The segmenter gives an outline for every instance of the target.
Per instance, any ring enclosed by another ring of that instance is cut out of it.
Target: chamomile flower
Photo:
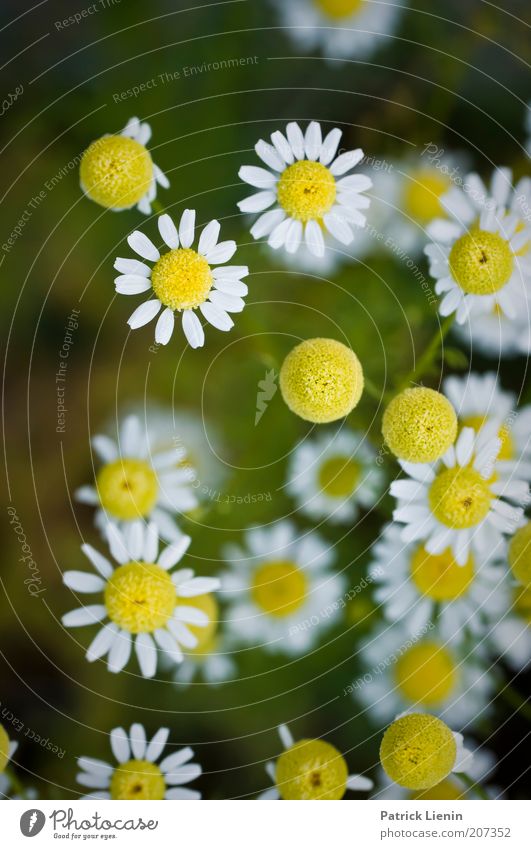
[[[388,799],[393,800],[429,801],[459,801],[478,798],[473,791],[458,772],[448,776],[434,786],[427,789],[414,791],[408,789],[391,781],[382,768],[377,785],[378,789],[371,798],[378,800]],[[475,783],[480,783],[484,788],[485,792],[489,798],[494,799],[500,798],[500,790],[495,786],[489,785],[485,787],[483,783],[496,770],[497,760],[495,753],[484,747],[478,747],[473,740],[465,738],[462,745],[474,756],[467,767],[467,776]]]
[[[454,732],[441,720],[428,714],[420,713],[408,713],[397,717],[387,729],[383,737],[380,749],[380,760],[386,775],[397,784],[411,790],[428,790],[455,773],[468,774],[473,762],[473,754],[464,747],[463,735]]]
[[[92,447],[102,464],[97,472],[94,486],[83,486],[76,491],[75,498],[80,502],[97,507],[96,524],[103,530],[109,521],[123,528],[132,521],[149,518],[156,522],[162,538],[167,540],[180,539],[181,535],[173,518],[174,513],[184,514],[197,507],[197,499],[192,486],[195,474],[188,461],[186,450],[183,443],[162,446],[156,445],[156,434],[152,434],[148,428],[143,428],[139,417],[132,415],[125,417],[119,428],[117,439],[101,434],[92,438]]]
[[[496,432],[501,444],[498,461],[504,470],[514,468],[520,478],[531,479],[531,446],[529,436],[531,429],[531,405],[526,406],[517,411],[517,402],[515,394],[501,389],[496,373],[490,372],[481,375],[470,373],[462,377],[454,376],[449,377],[444,381],[443,390],[452,403],[457,413],[460,425],[474,428],[477,433],[486,425]]]
[[[245,305],[243,298],[248,292],[247,285],[241,280],[249,274],[247,266],[232,266],[224,265],[236,254],[236,243],[232,240],[219,242],[220,224],[215,219],[203,228],[196,248],[192,247],[195,237],[196,210],[187,209],[183,212],[178,229],[168,214],[159,217],[158,226],[161,237],[168,249],[161,253],[152,241],[140,231],[134,231],[127,239],[132,250],[142,258],[153,263],[152,267],[138,260],[118,258],[113,266],[121,275],[114,280],[117,293],[125,295],[136,295],[150,290],[154,297],[137,308],[127,321],[132,330],[143,326],[160,314],[155,329],[155,342],[165,345],[170,341],[175,326],[175,313],[180,313],[183,333],[193,349],[204,346],[204,330],[196,312],[198,308],[204,319],[218,330],[229,331],[234,323],[229,314],[241,312]]]
[[[363,434],[343,428],[333,433],[328,432],[306,440],[296,446],[290,461],[286,489],[295,500],[300,511],[313,519],[327,519],[333,523],[352,522],[357,516],[360,508],[368,509],[376,503],[383,487],[383,473],[375,463],[376,453],[368,444]]]
[[[237,642],[261,646],[268,651],[296,655],[306,652],[316,643],[322,631],[334,623],[340,613],[339,600],[345,588],[344,578],[329,571],[333,558],[333,551],[316,532],[299,532],[291,522],[285,520],[268,527],[253,527],[245,533],[245,550],[236,545],[225,546],[225,558],[230,564],[230,570],[223,578],[224,593],[232,601],[226,616],[227,631]]]
[[[368,0],[288,0],[274,0],[283,25],[289,29],[289,33],[296,44],[306,51],[320,49],[324,56],[331,59],[365,58],[371,55],[379,48],[391,40],[403,11],[404,0],[396,0],[392,3],[376,4]]]
[[[455,411],[448,399],[441,393],[426,387],[414,387],[405,389],[394,397],[388,405],[384,413],[382,423],[382,433],[386,443],[394,455],[402,460],[417,463],[433,462],[442,456],[455,440],[457,432],[457,419]]]
[[[496,676],[486,663],[486,653],[479,645],[473,654],[467,654],[459,646],[447,643],[431,622],[411,637],[410,629],[401,624],[378,629],[361,645],[360,654],[367,673],[355,681],[352,687],[353,697],[369,709],[376,720],[387,721],[403,710],[428,710],[460,728],[487,715],[492,708],[491,697],[497,682]]]
[[[148,742],[144,726],[139,723],[133,723],[128,733],[121,727],[114,728],[110,733],[111,748],[116,764],[89,757],[79,757],[77,763],[80,770],[76,778],[77,782],[92,791],[82,799],[101,800],[197,800],[201,798],[201,793],[183,786],[197,779],[202,773],[201,765],[191,761],[195,754],[189,746],[172,752],[160,760],[169,735],[169,728],[160,728]]]
[[[245,213],[262,213],[251,229],[251,233],[256,240],[268,236],[268,244],[274,249],[285,247],[289,253],[296,253],[304,242],[309,251],[318,258],[325,254],[324,230],[344,245],[350,245],[354,239],[353,227],[364,227],[366,219],[361,210],[369,208],[369,199],[361,193],[372,186],[370,178],[362,174],[344,176],[363,159],[363,151],[359,149],[336,155],[342,132],[337,128],[332,129],[323,140],[321,125],[311,121],[304,135],[297,122],[287,124],[286,135],[277,130],[271,136],[271,144],[261,140],[255,146],[256,153],[270,170],[254,166],[242,166],[238,174],[242,180],[260,191],[238,203],[240,210]]]
[[[280,739],[285,751],[275,761],[266,763],[266,771],[274,786],[259,797],[262,800],[341,800],[347,791],[364,792],[372,789],[373,781],[359,774],[349,774],[346,761],[339,751],[331,744],[321,739],[302,739],[295,742],[289,729],[285,724],[278,727]]]
[[[490,642],[496,655],[505,661],[509,666],[517,671],[526,670],[531,662],[531,589],[517,585],[513,587],[512,606],[506,614],[494,627],[490,633]]]
[[[531,277],[531,228],[525,216],[523,198],[531,198],[531,179],[525,178],[513,189],[511,183],[511,171],[500,168],[495,171],[489,191],[476,174],[468,175],[462,188],[454,185],[440,200],[450,216],[450,221],[437,219],[429,226],[429,233],[433,241],[424,249],[430,261],[430,273],[437,281],[435,288],[437,294],[443,295],[439,308],[440,315],[447,316],[455,312],[458,324],[463,324],[467,319],[499,310],[511,319],[516,318],[518,304],[529,288]]]
[[[405,542],[422,541],[427,553],[435,555],[450,549],[457,563],[462,566],[466,565],[471,550],[481,554],[487,551],[499,551],[505,534],[514,532],[522,519],[522,508],[513,506],[510,501],[522,502],[528,496],[528,484],[515,478],[512,471],[505,471],[498,459],[502,441],[491,433],[486,425],[477,435],[472,427],[463,428],[455,444],[434,464],[399,462],[409,478],[392,482],[390,491],[397,499],[397,507],[393,514],[394,520],[405,525],[400,538]]]
[[[0,774],[4,772],[8,764],[18,747],[18,742],[10,740],[8,734],[3,725],[0,725]]]
[[[193,648],[198,640],[190,630],[189,625],[208,627],[209,617],[195,602],[195,597],[218,590],[220,583],[218,579],[194,577],[193,569],[186,568],[170,572],[186,552],[191,540],[185,535],[159,553],[157,525],[137,522],[129,525],[123,533],[110,523],[106,528],[111,555],[118,565],[114,567],[111,562],[88,544],[83,544],[82,549],[98,574],[70,570],[64,574],[64,583],[75,592],[102,595],[102,601],[75,609],[63,616],[62,623],[69,628],[104,623],[87,650],[86,656],[89,663],[107,655],[107,668],[112,672],[119,672],[127,665],[133,646],[143,677],[154,677],[157,666],[157,657],[159,648],[174,664],[183,661],[183,647]]]
[[[83,192],[92,200],[104,207],[117,212],[135,206],[144,214],[151,214],[151,202],[156,198],[157,184],[165,188],[169,188],[169,180],[155,163],[146,147],[151,137],[151,129],[149,124],[133,116],[119,135],[105,135],[92,143],[83,155],[80,166],[80,182]]]
[[[373,561],[370,568],[369,575],[376,588],[374,598],[382,607],[384,616],[390,622],[400,621],[412,636],[420,632],[431,622],[437,621],[437,633],[445,644],[461,643],[468,637],[479,639],[488,634],[507,609],[510,596],[506,573],[502,560],[488,551],[482,558],[471,552],[464,566],[457,564],[451,551],[447,549],[439,554],[429,554],[420,542],[402,543],[400,527],[391,523],[383,531],[373,550]]]

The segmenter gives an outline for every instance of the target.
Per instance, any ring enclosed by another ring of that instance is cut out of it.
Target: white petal
[[[142,441],[142,429],[140,419],[135,415],[129,415],[124,420],[121,426],[119,436],[119,449],[122,456],[129,457],[136,457],[141,449]]]
[[[322,147],[322,134],[320,125],[318,122],[312,121],[308,126],[305,136],[305,148],[307,159],[314,161],[318,159],[320,155]]]
[[[273,144],[279,154],[288,165],[292,164],[294,161],[294,157],[293,152],[288,142],[283,134],[279,131],[272,132],[271,139]]]
[[[184,605],[178,605],[175,612],[181,622],[201,627],[205,627],[210,621],[208,616],[201,610],[195,607]]]
[[[461,466],[467,466],[472,456],[475,439],[475,431],[471,428],[465,427],[461,432],[455,446],[457,463]]]
[[[271,206],[276,201],[276,196],[274,192],[268,191],[261,191],[250,196],[237,203],[241,212],[248,213],[252,213],[261,212]]]
[[[126,323],[133,329],[137,329],[149,323],[159,312],[162,306],[159,300],[155,299],[146,302],[140,305],[132,314]]]
[[[95,624],[100,622],[106,618],[107,612],[104,605],[85,605],[87,606],[70,611],[62,617],[62,624],[66,627],[78,627]]]
[[[100,434],[93,437],[91,441],[92,447],[100,459],[105,463],[110,463],[117,459],[118,455],[117,447],[115,441],[105,435]]]
[[[113,568],[109,561],[89,544],[83,544],[81,548],[86,557],[87,557],[104,579],[109,579],[113,572]]]
[[[286,128],[286,132],[288,140],[294,155],[297,160],[304,159],[305,153],[305,149],[304,136],[299,126],[296,122],[290,122]]]
[[[130,558],[128,549],[123,535],[117,527],[110,522],[106,527],[105,532],[111,553],[113,557],[118,563],[123,564],[129,562]]]
[[[118,294],[129,295],[134,295],[142,293],[152,288],[151,279],[137,275],[122,275],[115,279],[115,289]]]
[[[277,250],[284,245],[288,233],[293,219],[286,218],[274,228],[269,237],[268,242],[269,246],[275,250]]]
[[[100,576],[80,571],[68,571],[64,573],[63,578],[65,585],[76,592],[89,593],[99,592],[103,590],[105,586],[105,582]]]
[[[200,305],[200,310],[207,321],[213,326],[222,331],[228,331],[233,327],[234,323],[228,314],[215,305],[207,301]]]
[[[324,223],[328,231],[340,242],[345,245],[349,245],[353,240],[353,233],[349,225],[345,220],[335,213],[331,212],[326,214],[324,217]]]
[[[273,146],[262,140],[259,140],[255,146],[255,150],[260,159],[270,168],[278,172],[284,171],[285,163]]]
[[[161,314],[157,322],[155,330],[155,341],[159,344],[166,345],[170,340],[174,329],[175,319],[173,310],[169,308],[165,308]]]
[[[159,767],[163,773],[170,771],[175,768],[181,766],[190,760],[194,755],[194,751],[189,747],[185,747],[167,756],[160,762]]]
[[[341,176],[353,168],[362,160],[364,155],[362,149],[358,149],[346,152],[337,157],[337,158],[332,164],[329,169],[333,176]]]
[[[119,626],[115,623],[108,623],[102,627],[90,644],[86,653],[86,658],[90,663],[106,655],[109,651],[119,630]]]
[[[337,186],[340,191],[351,192],[362,192],[372,187],[372,180],[367,175],[361,174],[357,174],[355,175],[347,176],[338,181]]]
[[[158,218],[158,227],[161,237],[169,248],[176,249],[179,247],[179,238],[177,229],[172,219],[167,213]]]
[[[305,241],[307,246],[311,253],[318,257],[323,257],[325,253],[325,245],[322,230],[319,224],[315,221],[310,221],[306,224],[305,233]]]
[[[337,128],[333,128],[326,136],[323,142],[320,158],[321,163],[326,166],[332,161],[335,155],[343,132]]]
[[[157,562],[160,567],[165,570],[169,570],[181,560],[191,543],[191,537],[187,535],[183,534],[180,540],[169,545],[161,554]]]
[[[222,278],[233,279],[238,280],[249,275],[249,270],[248,266],[226,266],[212,269],[212,274],[215,279]]]
[[[132,643],[131,635],[122,630],[116,636],[109,652],[107,665],[110,672],[117,674],[124,668],[128,661],[131,653]]]
[[[186,209],[182,215],[179,226],[179,235],[181,244],[183,248],[190,248],[194,240],[195,224],[196,214],[195,210]]]
[[[245,302],[239,297],[232,295],[230,295],[220,291],[212,290],[209,296],[209,300],[227,312],[235,312],[237,313],[242,312],[245,306]]]
[[[297,220],[292,220],[285,240],[285,246],[287,251],[292,254],[296,253],[301,244],[303,236],[303,223]]]
[[[150,277],[151,273],[151,268],[147,265],[135,259],[123,258],[118,257],[115,261],[114,268],[122,274],[127,275],[136,275],[146,277]]]
[[[77,763],[78,768],[85,772],[110,777],[113,771],[113,767],[104,761],[90,757],[83,756],[83,757],[78,758]]]
[[[287,725],[283,724],[278,727],[278,732],[282,743],[285,748],[288,749],[292,747],[294,743],[293,737]]]
[[[119,727],[112,729],[110,736],[111,749],[118,763],[124,763],[130,759],[130,748],[128,735],[122,727]]]
[[[158,529],[155,522],[149,522],[144,535],[144,546],[142,555],[146,563],[156,563],[158,552]]]
[[[198,645],[198,639],[182,622],[172,619],[167,624],[168,628],[178,642],[179,643],[186,648],[193,649]]]
[[[201,233],[198,246],[198,252],[203,255],[205,255],[215,247],[219,237],[221,226],[217,220],[211,220],[204,228]]]
[[[165,780],[168,785],[179,785],[186,784],[195,780],[201,775],[202,771],[201,767],[197,764],[193,763],[177,767],[173,767],[171,771],[166,771],[164,775]]]
[[[242,166],[239,171],[239,177],[245,182],[257,188],[264,189],[272,189],[276,183],[277,177],[266,169],[254,166]]]
[[[143,677],[151,678],[155,675],[157,662],[157,651],[152,638],[148,633],[141,633],[136,636],[135,645],[135,651]]]
[[[374,786],[372,780],[360,775],[349,775],[347,781],[347,787],[352,791],[367,791],[371,790]]]
[[[227,262],[233,257],[237,249],[236,241],[231,240],[221,242],[214,247],[206,256],[206,258],[209,264],[219,265]]]
[[[127,240],[129,245],[133,251],[144,258],[155,262],[160,258],[160,254],[157,248],[149,238],[139,231],[135,231],[127,237]]]
[[[203,346],[205,337],[203,328],[199,319],[195,313],[191,310],[184,310],[182,316],[182,323],[183,331],[188,342],[193,349]]]
[[[270,234],[286,217],[286,213],[281,209],[277,208],[269,211],[259,217],[251,229],[250,232],[254,239],[259,239]]]
[[[220,580],[217,578],[195,577],[189,580],[178,584],[178,595],[183,598],[190,598],[199,595],[207,594],[219,590],[220,586]]]
[[[179,664],[183,661],[184,656],[175,639],[170,632],[164,629],[159,629],[154,632],[154,636],[156,641],[160,647],[174,663]]]
[[[217,290],[226,294],[240,297],[248,295],[248,285],[242,282],[230,279],[216,279],[214,285]]]
[[[146,760],[155,763],[161,755],[169,735],[169,729],[164,727],[159,729],[148,744],[145,755]]]

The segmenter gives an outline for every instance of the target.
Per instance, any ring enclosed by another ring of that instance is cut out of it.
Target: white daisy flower
[[[469,346],[473,352],[475,347],[484,356],[497,360],[508,357],[527,356],[531,351],[531,293],[520,292],[513,295],[513,300],[516,305],[516,316],[509,318],[497,308],[489,312],[474,317],[473,321],[463,325],[454,324],[452,329],[457,335],[463,344]]]
[[[451,775],[458,773],[468,776],[473,763],[473,754],[465,748],[462,734],[453,731],[442,720],[429,714],[413,712],[406,712],[397,716],[385,732],[380,748],[380,760],[387,777],[401,786],[413,790],[429,790]]]
[[[79,757],[77,763],[80,770],[76,778],[77,782],[93,791],[81,798],[97,800],[197,800],[201,798],[200,792],[182,786],[198,779],[202,772],[201,766],[191,761],[195,754],[190,747],[181,748],[160,759],[169,736],[169,728],[160,728],[149,742],[143,724],[133,723],[128,734],[122,727],[114,728],[110,734],[111,749],[116,761],[115,765],[90,757]]]
[[[404,0],[395,0],[391,3],[375,3],[369,0],[284,0],[273,0],[278,10],[282,24],[289,29],[289,34],[295,43],[304,50],[309,51],[320,49],[324,56],[329,59],[365,58],[371,55],[379,48],[391,41],[403,11]]]
[[[119,135],[105,135],[92,143],[83,155],[80,166],[80,184],[83,192],[92,200],[104,207],[117,212],[136,206],[141,213],[151,214],[151,204],[157,195],[157,184],[168,189],[170,181],[155,163],[146,147],[151,137],[151,126],[133,116]]]
[[[475,646],[474,652],[467,655],[458,646],[447,644],[431,622],[431,628],[419,630],[415,637],[402,625],[386,626],[377,630],[361,644],[360,653],[363,669],[368,670],[351,685],[352,696],[369,710],[376,721],[387,722],[398,713],[407,710],[428,710],[448,723],[461,727],[487,716],[492,708],[491,697],[498,682],[493,669],[488,667],[481,644]]]
[[[358,792],[370,791],[373,787],[373,782],[364,776],[356,774],[349,774],[345,759],[335,747],[321,739],[302,739],[296,742],[287,726],[282,724],[277,730],[285,750],[276,761],[266,763],[266,771],[274,786],[260,795],[259,800],[339,800],[343,798],[347,790]]]
[[[255,240],[267,236],[269,245],[276,250],[284,246],[289,253],[296,253],[304,242],[308,250],[317,257],[323,257],[325,253],[324,230],[344,245],[350,245],[355,237],[352,226],[362,228],[367,220],[361,210],[369,207],[369,199],[361,193],[372,186],[370,178],[362,174],[344,176],[363,159],[363,151],[359,149],[342,153],[336,156],[342,132],[337,128],[332,129],[323,140],[321,125],[311,121],[304,135],[297,122],[287,124],[286,135],[277,130],[271,136],[271,144],[261,140],[255,146],[256,153],[270,170],[254,166],[242,166],[238,174],[243,181],[261,190],[238,203],[240,210],[245,213],[262,213],[250,230]]]
[[[307,652],[318,640],[320,633],[336,621],[341,611],[341,598],[345,588],[345,578],[329,571],[333,558],[333,547],[324,542],[316,532],[299,532],[291,522],[285,520],[268,527],[253,527],[245,533],[245,550],[235,545],[226,546],[224,553],[231,566],[230,572],[223,576],[224,591],[232,601],[226,617],[227,632],[235,639],[247,644],[258,645],[269,651],[295,655]]]
[[[490,372],[483,374],[469,373],[463,377],[451,376],[444,381],[443,388],[444,392],[453,405],[462,426],[471,427],[478,433],[486,423],[494,423],[497,428],[497,434],[502,443],[498,458],[498,463],[504,471],[516,470],[520,478],[531,479],[531,445],[529,436],[531,432],[531,405],[526,406],[517,411],[517,400],[514,393],[503,390],[495,373]]]
[[[531,589],[516,585],[513,588],[513,603],[511,608],[494,626],[490,633],[490,643],[497,657],[501,658],[512,668],[518,672],[527,669],[531,662]]]
[[[463,778],[462,774],[454,772],[433,787],[424,790],[412,791],[390,780],[382,768],[376,783],[377,789],[371,798],[379,801],[384,800],[438,801],[459,801],[476,799],[477,795]],[[478,746],[472,739],[464,737],[463,747],[472,754],[467,771],[467,777],[479,785],[490,799],[499,799],[502,795],[500,789],[494,785],[484,786],[484,782],[490,777],[497,767],[497,757],[492,751],[482,746]]]
[[[398,461],[409,478],[391,482],[390,493],[397,498],[397,507],[393,514],[394,520],[405,525],[400,538],[405,542],[423,541],[427,553],[435,555],[450,549],[459,565],[464,566],[467,562],[471,549],[481,555],[488,551],[501,551],[504,535],[513,533],[521,522],[523,511],[521,507],[512,506],[511,501],[523,503],[528,496],[529,488],[525,481],[516,479],[511,471],[504,470],[503,463],[497,461],[502,443],[500,439],[492,435],[492,427],[486,424],[477,435],[472,428],[464,427],[455,442],[437,462],[430,464],[413,463]]]
[[[128,238],[128,244],[140,257],[153,263],[153,267],[136,259],[117,258],[114,267],[120,274],[115,280],[116,292],[125,295],[136,295],[150,290],[154,297],[137,308],[127,322],[133,330],[143,326],[160,314],[155,329],[155,342],[166,346],[173,334],[176,312],[181,314],[182,329],[191,348],[203,347],[204,343],[204,329],[195,311],[199,309],[204,319],[218,330],[228,331],[235,325],[229,314],[241,312],[245,305],[243,298],[249,291],[242,279],[250,274],[247,266],[224,265],[236,254],[236,243],[232,240],[219,242],[220,224],[214,219],[202,229],[196,250],[192,247],[194,243],[196,214],[195,210],[186,209],[182,215],[178,229],[168,214],[158,217],[159,232],[168,250],[161,254],[152,241],[140,231],[134,231]]]
[[[511,183],[512,175],[509,169],[499,168],[494,172],[489,190],[475,173],[467,177],[462,188],[455,185],[440,199],[451,220],[435,219],[427,230],[434,241],[424,249],[430,261],[430,273],[437,281],[435,288],[437,295],[444,295],[439,306],[440,315],[447,316],[455,312],[458,324],[462,324],[470,318],[498,310],[511,319],[516,317],[519,302],[528,290],[531,278],[531,228],[524,210],[531,200],[531,179],[523,178],[514,189]]]
[[[195,473],[189,463],[185,446],[181,443],[161,446],[157,444],[157,434],[150,431],[149,427],[143,428],[139,416],[131,415],[126,417],[120,425],[116,441],[105,434],[94,435],[91,445],[102,464],[97,472],[95,486],[84,485],[75,492],[75,497],[79,502],[98,507],[95,520],[98,527],[103,530],[109,522],[124,528],[127,524],[140,518],[156,521],[161,537],[166,540],[181,539],[181,534],[173,518],[174,513],[182,514],[188,512],[198,506],[194,488]]]
[[[81,547],[98,574],[75,571],[67,571],[63,576],[64,584],[77,593],[102,594],[102,602],[76,608],[62,617],[64,627],[76,627],[104,623],[87,650],[86,657],[89,663],[107,655],[107,667],[110,672],[118,673],[128,664],[133,644],[142,675],[149,678],[155,675],[159,648],[174,664],[183,661],[183,648],[194,648],[198,640],[188,626],[208,626],[209,616],[190,599],[218,590],[221,582],[215,578],[194,577],[193,569],[185,568],[172,573],[172,569],[182,558],[191,542],[190,537],[182,535],[180,541],[173,543],[159,553],[157,526],[153,523],[134,522],[127,526],[123,533],[110,523],[106,528],[111,555],[118,565],[114,567],[109,560],[87,543]]]
[[[286,489],[295,500],[300,511],[315,520],[326,518],[333,523],[351,522],[356,519],[360,508],[369,509],[376,503],[382,491],[384,478],[382,470],[376,465],[376,454],[363,434],[343,428],[333,433],[324,432],[313,438],[307,439],[295,447],[289,465]]]
[[[392,523],[386,527],[373,549],[373,560],[368,574],[375,586],[374,599],[381,605],[384,616],[391,624],[399,620],[411,636],[419,633],[431,623],[436,622],[438,635],[445,644],[460,644],[468,638],[479,640],[488,635],[507,609],[509,602],[509,589],[506,570],[500,558],[496,559],[491,551],[480,558],[471,552],[464,566],[457,564],[449,548],[437,555],[429,554],[420,542],[404,544],[401,539],[401,529]]]

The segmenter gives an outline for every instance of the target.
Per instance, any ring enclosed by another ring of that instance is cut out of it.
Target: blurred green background
[[[107,730],[141,720],[152,733],[162,724],[172,727],[171,743],[193,745],[206,774],[195,784],[207,798],[251,797],[268,785],[262,763],[280,752],[275,725],[294,719],[295,736],[327,736],[346,756],[353,772],[375,771],[381,729],[342,690],[360,671],[355,645],[370,621],[355,622],[353,611],[309,656],[294,661],[249,650],[238,655],[241,680],[214,690],[198,683],[183,693],[162,678],[148,683],[137,675],[136,661],[120,676],[109,675],[102,661],[89,666],[82,656],[94,630],[64,631],[59,618],[77,603],[61,581],[62,570],[86,568],[79,546],[84,539],[101,546],[90,509],[72,503],[73,490],[93,477],[88,438],[132,404],[152,403],[194,412],[220,435],[225,494],[272,493],[270,502],[229,507],[212,500],[185,524],[193,539],[188,562],[206,574],[219,572],[221,543],[239,539],[243,528],[289,515],[294,508],[284,491],[287,454],[310,427],[290,414],[277,392],[258,427],[254,426],[257,384],[301,337],[332,336],[349,342],[375,385],[389,386],[397,374],[407,372],[437,328],[437,315],[404,265],[384,255],[346,266],[329,281],[287,270],[282,258],[253,241],[235,203],[249,193],[236,176],[241,163],[255,164],[253,144],[290,120],[316,120],[344,129],[343,147],[362,147],[369,156],[397,158],[431,141],[447,149],[468,150],[473,166],[485,176],[495,164],[511,164],[518,175],[524,173],[524,105],[529,95],[529,29],[516,19],[529,13],[528,2],[506,2],[502,11],[479,0],[440,4],[417,0],[404,16],[396,36],[368,62],[329,63],[294,48],[268,0],[221,3],[188,11],[186,2],[122,0],[64,29],[55,24],[76,10],[71,4],[47,2],[25,15],[18,2],[3,2],[2,57],[15,57],[4,67],[3,97],[23,85],[23,92],[1,120],[3,156],[1,244],[24,218],[16,244],[1,253],[1,312],[7,344],[3,395],[6,505],[16,509],[42,578],[42,592],[37,599],[28,594],[20,549],[5,512],[0,611],[0,704],[23,723],[17,760],[18,775],[46,798],[76,797],[76,756],[109,757]],[[185,206],[197,207],[200,224],[216,216],[240,246],[238,261],[251,266],[249,303],[230,335],[210,330],[204,350],[188,351],[179,332],[167,347],[152,352],[153,325],[129,334],[126,319],[140,300],[114,296],[114,256],[130,256],[125,236],[138,226],[155,238],[157,224],[134,210],[118,214],[104,211],[81,195],[75,162],[89,142],[107,132],[118,132],[132,114],[153,125],[152,157],[170,177],[171,189],[159,191],[159,201],[177,217]],[[513,796],[526,797],[525,722],[497,704],[491,723],[477,730],[504,758],[497,780]],[[337,545],[337,565],[355,586],[365,571],[371,543],[391,511],[386,499],[353,528],[320,527],[321,534]],[[81,310],[66,370],[66,433],[56,433],[56,375],[68,317],[73,309]],[[349,423],[371,433],[378,448],[381,406],[365,393]],[[184,67],[241,57],[258,57],[254,64],[184,77]],[[501,363],[503,385],[520,393],[527,377],[524,358]],[[23,735],[30,728],[66,752],[58,758]],[[137,96],[119,100],[120,93],[154,78],[157,84]],[[530,684],[523,677],[515,685],[525,694]],[[473,368],[493,367],[475,356]]]

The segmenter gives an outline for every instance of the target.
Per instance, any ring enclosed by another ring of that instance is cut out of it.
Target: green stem
[[[401,391],[413,383],[417,383],[419,380],[434,363],[436,356],[439,352],[442,343],[448,334],[454,322],[454,315],[452,314],[445,319],[443,323],[439,326],[436,332],[425,351],[418,360],[414,369],[405,376],[398,387],[398,391]]]
[[[500,692],[500,696],[512,707],[522,714],[525,718],[531,722],[531,704],[516,690],[511,685],[506,685]]]
[[[464,773],[457,773],[460,779],[464,782],[468,789],[475,793],[481,799],[486,801],[490,801],[488,794],[480,783],[473,780],[468,774]]]

